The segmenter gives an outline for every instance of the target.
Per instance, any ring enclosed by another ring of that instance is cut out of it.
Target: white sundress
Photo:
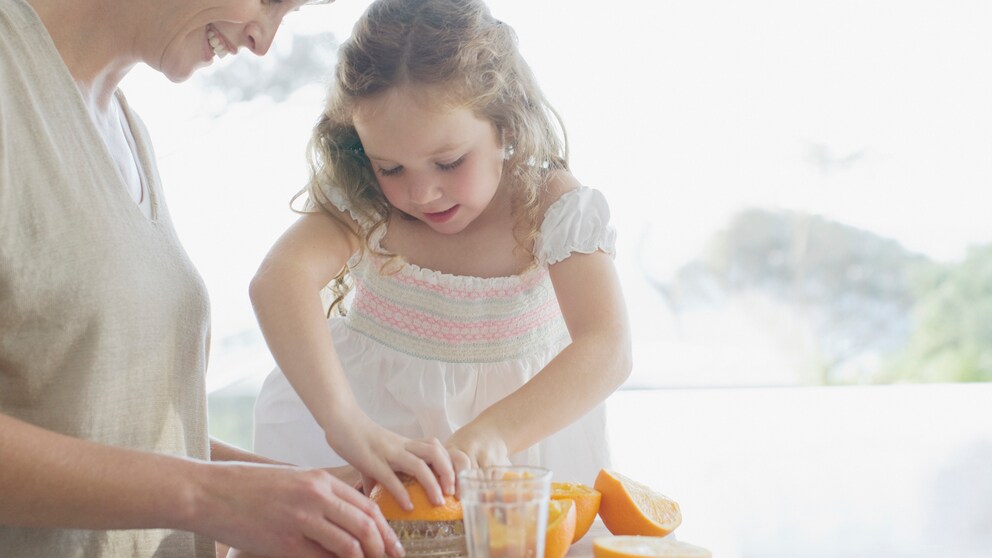
[[[435,437],[442,441],[494,403],[521,387],[571,342],[547,268],[575,253],[615,252],[615,232],[609,222],[609,207],[600,191],[583,187],[567,192],[547,209],[535,246],[538,265],[518,276],[487,278],[449,275],[405,263],[396,274],[379,273],[381,260],[369,255],[353,262],[354,296],[347,316],[327,320],[337,352],[360,408],[382,427],[411,438]],[[266,378],[255,406],[254,452],[271,458],[308,467],[330,467],[346,464],[327,444],[323,432],[278,367]],[[543,466],[552,470],[555,480],[592,484],[599,469],[609,466],[604,404],[600,404],[574,423],[510,458],[511,463]],[[331,200],[344,211],[349,210],[340,200]]]

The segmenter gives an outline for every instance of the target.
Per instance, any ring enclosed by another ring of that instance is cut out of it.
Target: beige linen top
[[[119,94],[135,142],[143,180],[151,197],[151,219],[146,218],[127,192],[120,175],[92,121],[73,80],[41,21],[24,0],[0,0],[0,412],[56,432],[105,444],[203,459],[209,458],[204,378],[209,334],[209,307],[204,285],[177,238],[164,203],[147,131]],[[212,557],[212,541],[189,533],[161,530],[104,531],[33,529],[0,526],[0,555],[7,557]]]

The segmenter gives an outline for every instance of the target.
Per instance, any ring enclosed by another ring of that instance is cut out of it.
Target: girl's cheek
[[[378,181],[381,191],[389,203],[395,206],[402,187],[397,180],[382,177],[378,177]]]

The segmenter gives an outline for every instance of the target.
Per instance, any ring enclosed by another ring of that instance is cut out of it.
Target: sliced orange
[[[640,483],[615,472],[602,469],[593,486],[602,493],[599,515],[610,532],[615,535],[665,536],[680,525],[682,518],[679,506],[676,502]]]
[[[657,537],[628,536],[598,537],[593,542],[593,558],[711,558],[710,551],[701,547],[667,538]]]
[[[545,543],[545,558],[564,558],[572,543],[576,527],[576,506],[572,500],[567,499],[563,500],[550,500]]]
[[[593,523],[599,510],[602,496],[600,492],[584,484],[564,482],[553,482],[551,489],[551,500],[570,499],[575,503],[576,513],[576,528],[573,543],[579,540],[586,534]]]
[[[382,484],[377,484],[370,493],[370,499],[378,505],[385,519],[390,520],[415,521],[461,521],[463,516],[461,502],[454,496],[446,495],[444,504],[440,506],[434,506],[421,485],[413,477],[401,476],[414,508],[407,512]]]

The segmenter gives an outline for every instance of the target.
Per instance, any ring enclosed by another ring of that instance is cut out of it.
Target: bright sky
[[[604,191],[610,200],[620,239],[617,263],[631,310],[640,362],[660,360],[658,314],[661,302],[642,278],[645,270],[663,279],[696,255],[702,243],[738,209],[755,206],[811,211],[897,240],[907,247],[939,259],[960,259],[969,244],[992,242],[986,191],[992,183],[992,4],[982,1],[657,1],[491,0],[493,12],[517,29],[522,49],[551,100],[564,116],[572,147],[572,170],[581,181]],[[233,106],[215,118],[194,81],[177,87],[141,68],[123,86],[153,134],[173,218],[187,248],[211,289],[216,343],[212,365],[212,388],[271,366],[256,350],[238,352],[238,335],[247,344],[258,337],[246,292],[248,279],[277,235],[293,220],[285,201],[304,183],[304,147],[324,93],[318,83],[278,106],[265,99]],[[286,47],[289,33],[330,30],[342,40],[368,2],[339,0],[329,6],[306,7],[289,17],[274,48]],[[775,358],[760,350],[752,365],[775,367]],[[635,370],[635,379],[651,384],[654,368]],[[760,340],[738,339],[753,352]]]

